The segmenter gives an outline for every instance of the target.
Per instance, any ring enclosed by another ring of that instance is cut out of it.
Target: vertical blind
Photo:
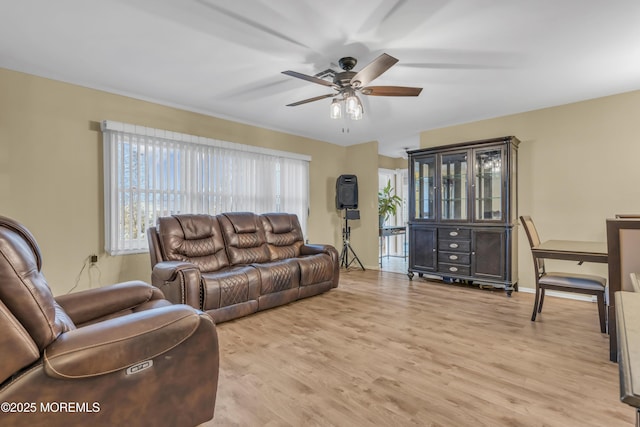
[[[158,217],[182,213],[205,213],[214,215],[222,212],[247,211],[258,213],[275,212],[296,213],[305,234],[308,211],[309,175],[309,156],[234,143],[111,121],[104,121],[102,125],[104,154],[105,238],[105,250],[113,255],[148,251],[146,229],[155,224]]]

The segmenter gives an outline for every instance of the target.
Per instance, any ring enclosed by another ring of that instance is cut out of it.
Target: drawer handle
[[[458,256],[456,255],[451,255],[449,256],[450,260],[457,260],[458,258]]]
[[[459,245],[456,243],[452,243],[448,246],[450,246],[450,248],[458,248]]]
[[[458,236],[458,232],[456,231],[452,231],[448,234],[451,236]]]
[[[458,268],[457,267],[451,267],[448,269],[452,272],[454,272],[458,271]]]

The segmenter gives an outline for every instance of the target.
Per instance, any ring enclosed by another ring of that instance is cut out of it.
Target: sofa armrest
[[[69,294],[61,295],[55,298],[56,302],[61,306],[76,325],[85,323],[120,312],[134,308],[149,301],[163,299],[164,295],[159,289],[147,283],[140,281],[128,281],[108,286],[81,291]]]
[[[202,308],[201,287],[202,280],[200,271],[195,265],[188,262],[176,261],[163,261],[155,265],[152,270],[152,284],[160,289],[168,300],[177,304],[187,304],[198,309]]]
[[[301,255],[311,255],[323,253],[327,254],[332,255],[332,250],[335,251],[335,249],[333,246],[324,244],[303,244],[300,248]]]
[[[63,333],[44,352],[44,370],[50,377],[65,379],[86,378],[111,373],[154,358],[181,344],[194,333],[202,321],[214,322],[209,316],[185,305],[172,305],[108,320]]]
[[[305,244],[300,247],[300,252],[301,256],[305,256],[310,255],[319,254],[323,253],[329,255],[333,263],[333,276],[332,287],[334,288],[338,286],[340,269],[339,255],[337,251],[334,246],[325,244]]]

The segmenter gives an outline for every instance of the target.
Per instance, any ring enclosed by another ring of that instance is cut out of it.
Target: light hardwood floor
[[[342,270],[340,286],[325,294],[218,325],[221,366],[215,418],[204,426],[393,426],[634,426],[634,410],[619,401],[618,366],[608,360],[608,336],[599,332],[596,304],[550,297],[546,299],[544,311],[535,323],[530,321],[533,294],[515,293],[510,299],[502,292],[434,283],[416,277],[410,282],[405,274],[372,271]]]

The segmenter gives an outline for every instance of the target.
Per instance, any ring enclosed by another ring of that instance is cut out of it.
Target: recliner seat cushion
[[[204,287],[203,292],[203,309],[206,310],[216,309],[242,303],[251,300],[257,300],[259,293],[260,279],[258,271],[254,268],[250,266],[237,266],[224,269],[220,271],[201,274]]]

